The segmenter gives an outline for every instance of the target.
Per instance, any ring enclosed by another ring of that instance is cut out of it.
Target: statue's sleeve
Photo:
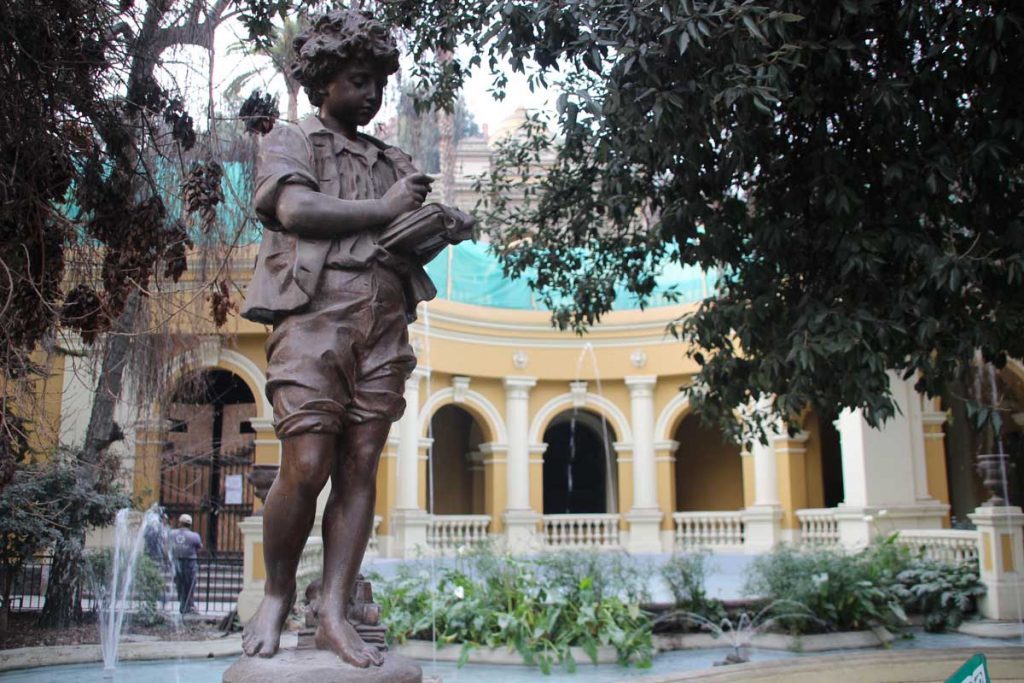
[[[258,159],[253,203],[256,214],[266,228],[273,230],[282,230],[283,228],[277,218],[277,203],[282,189],[289,184],[299,184],[307,186],[316,191],[320,189],[312,164],[309,144],[303,132],[297,127],[284,124],[277,126],[262,139]]]

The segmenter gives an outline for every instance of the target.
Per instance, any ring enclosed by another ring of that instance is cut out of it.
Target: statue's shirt
[[[399,150],[367,136],[352,141],[327,129],[316,116],[309,116],[297,126],[280,124],[262,140],[256,175],[254,209],[265,230],[253,277],[246,294],[242,316],[258,322],[274,323],[287,314],[305,309],[316,292],[323,268],[365,268],[376,262],[392,267],[402,275],[406,294],[407,317],[414,318],[416,304],[434,297],[437,291],[421,266],[395,256],[377,245],[374,231],[356,231],[334,239],[305,238],[286,231],[277,219],[276,204],[283,188],[290,184],[300,184],[341,199],[360,200],[380,198],[400,177],[417,172],[410,158]]]

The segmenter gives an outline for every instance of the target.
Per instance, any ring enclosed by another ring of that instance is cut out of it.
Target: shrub
[[[599,645],[614,646],[622,665],[649,666],[653,652],[650,617],[640,609],[640,602],[623,599],[606,577],[572,569],[564,562],[547,557],[528,561],[485,551],[468,558],[460,567],[439,569],[436,590],[430,591],[430,574],[404,564],[392,580],[373,577],[389,640],[400,642],[413,637],[429,638],[433,631],[438,643],[462,643],[461,666],[475,647],[511,647],[518,651],[528,665],[536,665],[547,674],[557,662],[574,672],[576,666],[569,649],[579,645],[596,664]],[[600,561],[581,566],[600,568]]]
[[[975,566],[965,563],[950,565],[919,559],[910,567],[898,573],[891,589],[907,611],[923,614],[925,631],[936,632],[957,628],[966,616],[976,611],[976,600],[986,592]]]
[[[707,596],[705,584],[708,571],[709,552],[701,551],[695,553],[684,555],[673,555],[662,567],[660,573],[673,595],[676,608],[713,621],[719,620],[726,615],[721,602]]]
[[[889,582],[879,582],[879,577],[890,570],[873,562],[869,551],[853,556],[829,550],[797,551],[784,546],[760,557],[752,563],[744,591],[774,601],[787,601],[805,605],[827,630],[860,630],[876,624],[892,624],[904,621],[905,616],[900,602],[888,588]],[[813,621],[802,619],[780,619],[778,624],[794,632],[803,632],[814,625]]]
[[[134,579],[132,585],[132,599],[142,603],[132,618],[133,623],[143,626],[151,626],[163,623],[164,618],[155,605],[163,599],[166,587],[166,579],[159,565],[150,556],[140,552],[136,559]],[[85,557],[85,574],[94,594],[98,597],[106,595],[111,581],[111,569],[113,562],[113,549],[105,548],[89,552]]]

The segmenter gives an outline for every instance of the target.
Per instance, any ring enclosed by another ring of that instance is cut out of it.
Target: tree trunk
[[[286,74],[285,76],[287,91],[287,120],[293,124],[298,121],[297,104],[298,94],[301,86]]]
[[[82,613],[80,593],[81,568],[84,545],[84,534],[62,539],[55,545],[53,559],[47,584],[46,599],[36,625],[45,628],[68,628],[81,621]]]
[[[101,454],[115,438],[114,412],[120,395],[130,342],[140,305],[141,293],[134,289],[129,295],[124,308],[107,337],[98,385],[95,393],[85,442],[79,454],[78,476],[88,479],[90,484],[94,484],[96,465]],[[51,628],[65,628],[80,620],[82,613],[80,598],[81,567],[85,542],[83,524],[77,524],[71,532],[56,544],[50,578],[47,587],[45,603],[38,621],[39,626]]]

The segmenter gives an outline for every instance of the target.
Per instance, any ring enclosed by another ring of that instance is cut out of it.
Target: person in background
[[[170,535],[171,547],[176,567],[175,582],[179,603],[179,612],[184,614],[196,611],[193,604],[195,587],[198,570],[198,564],[197,551],[202,548],[202,541],[200,535],[192,530],[192,517],[187,514],[181,514],[178,519],[178,528],[173,530]]]

